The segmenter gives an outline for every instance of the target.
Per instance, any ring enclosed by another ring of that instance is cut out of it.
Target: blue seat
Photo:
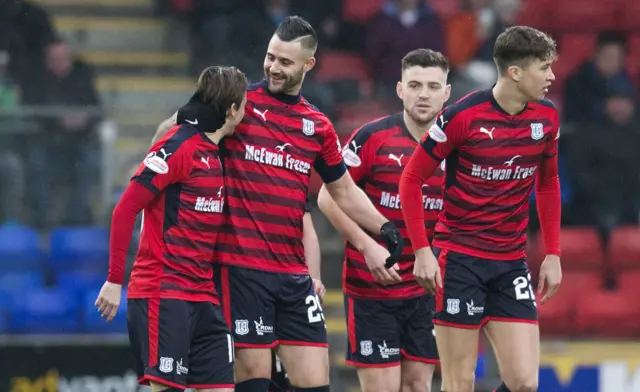
[[[98,291],[106,279],[106,274],[93,271],[73,270],[61,270],[56,277],[56,284],[61,287],[74,291],[80,295],[84,295],[85,291],[92,289]]]
[[[101,270],[106,273],[109,256],[109,234],[108,229],[100,227],[74,227],[72,228],[58,228],[52,231],[50,238],[50,251],[51,263],[54,268],[87,268],[97,270]]]
[[[126,290],[123,290],[120,306],[116,315],[112,321],[108,323],[103,319],[95,306],[95,301],[101,287],[96,288],[87,290],[84,294],[83,319],[84,323],[84,331],[90,333],[126,333],[127,329],[127,316],[126,318],[127,311]]]
[[[0,270],[0,291],[11,297],[21,294],[28,290],[41,288],[44,284],[44,281],[42,272],[38,270],[33,271],[15,270],[10,270],[6,271]]]
[[[0,264],[5,268],[10,268],[14,269],[21,268],[30,268],[40,264],[43,260],[43,254],[40,243],[40,237],[37,231],[33,228],[10,225],[12,226],[4,226],[0,227]]]
[[[8,292],[4,291],[0,291],[0,334],[4,334],[10,332],[9,324],[11,311],[13,302],[13,298]]]
[[[77,333],[80,329],[80,305],[77,296],[71,291],[55,287],[27,290],[19,297],[15,299],[11,313],[10,328],[13,333]]]

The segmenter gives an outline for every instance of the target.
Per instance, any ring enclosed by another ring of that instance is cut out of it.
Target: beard
[[[417,113],[417,109],[416,111],[412,110],[406,110],[407,113],[412,120],[417,126],[422,127],[427,126],[436,116],[438,112],[436,111],[427,115],[421,115]]]
[[[277,87],[272,87],[272,81],[274,78],[267,72],[264,73],[269,83],[269,91],[272,93],[287,93],[296,87],[301,84],[304,77],[304,72],[301,68],[299,71],[294,74],[290,76],[283,73],[282,76],[278,79],[283,81],[281,85]]]

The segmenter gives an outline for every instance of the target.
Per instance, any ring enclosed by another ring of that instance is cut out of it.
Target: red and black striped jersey
[[[153,145],[132,179],[154,192],[157,196],[145,209],[138,253],[135,260],[129,283],[128,294],[129,298],[145,298],[154,297],[180,299],[192,301],[208,301],[219,303],[212,279],[215,245],[226,220],[224,212],[225,197],[222,165],[219,156],[218,146],[209,140],[206,135],[191,125],[181,125],[174,128]]]
[[[509,115],[498,105],[490,89],[472,93],[442,111],[438,116],[436,123],[429,131],[421,143],[425,152],[438,161],[446,158],[447,166],[444,196],[444,206],[435,229],[434,246],[478,257],[497,260],[515,260],[525,258],[526,233],[529,215],[529,202],[538,170],[544,160],[555,156],[558,150],[559,124],[559,113],[550,100],[529,103],[519,115]]]
[[[409,132],[404,122],[402,112],[369,123],[356,130],[344,146],[343,157],[353,179],[363,190],[382,214],[397,226],[406,241],[402,256],[398,264],[403,282],[395,285],[384,285],[377,283],[367,267],[364,257],[348,242],[345,246],[345,262],[343,268],[343,289],[345,293],[359,297],[375,299],[391,299],[408,298],[426,294],[424,290],[415,280],[413,273],[414,256],[402,214],[399,193],[399,182],[404,167],[418,143]],[[443,164],[422,187],[423,202],[425,214],[425,229],[431,234],[442,206]]]
[[[347,173],[340,152],[340,145],[335,131],[330,121],[316,108],[299,96],[273,95],[267,91],[266,82],[249,86],[244,119],[236,128],[234,135],[224,139],[224,157],[229,223],[218,245],[220,261],[227,264],[266,271],[296,274],[308,274],[302,240],[303,220],[311,172],[314,168],[325,182],[333,182]]]

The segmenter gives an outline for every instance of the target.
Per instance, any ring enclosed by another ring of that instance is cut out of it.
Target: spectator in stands
[[[15,140],[15,131],[19,131],[17,124],[16,111],[18,104],[18,93],[16,85],[9,77],[9,64],[10,56],[7,51],[0,51],[0,222],[9,223],[19,223],[22,219],[22,204],[24,196],[24,184],[25,180],[23,162],[17,151]]]
[[[605,101],[610,84],[624,84],[633,85],[633,81],[625,68],[627,43],[625,34],[612,31],[604,31],[599,34],[597,45],[593,58],[580,66],[567,80],[564,90],[564,119],[569,122],[580,124],[602,123],[607,121],[607,117]]]
[[[467,0],[463,2],[462,11],[451,19],[447,27],[447,46],[456,72],[452,76],[452,99],[457,99],[465,95],[470,91],[487,88],[494,84],[497,77],[496,69],[493,60],[493,48],[496,37],[507,28],[513,25],[521,7],[521,0]]]
[[[385,97],[396,97],[396,84],[399,77],[398,68],[402,58],[409,51],[420,48],[428,48],[438,51],[445,52],[445,37],[443,27],[440,19],[433,9],[424,2],[419,0],[393,0],[387,2],[382,9],[373,19],[368,26],[366,41],[366,55],[381,92]]]
[[[30,75],[41,70],[46,46],[54,40],[56,35],[49,16],[43,8],[28,1],[20,0],[1,0],[0,5],[0,47],[8,50],[12,60],[10,68],[10,75],[20,82],[30,83]]]
[[[52,208],[52,185],[68,185],[69,194],[64,199],[66,203],[66,210],[63,220],[63,224],[87,224],[92,222],[91,206],[91,192],[99,177],[100,152],[98,144],[97,125],[100,120],[99,105],[99,98],[94,86],[93,70],[89,65],[73,57],[70,46],[62,41],[56,41],[47,47],[46,56],[46,73],[33,76],[37,88],[25,89],[24,94],[24,104],[34,105],[44,112],[39,117],[41,127],[40,134],[29,144],[28,161],[29,178],[38,179],[29,183],[32,188],[29,193],[34,199],[35,214],[41,224],[49,225],[53,223]]]
[[[581,198],[580,203],[590,215],[592,224],[596,224],[605,240],[612,229],[621,224],[637,224],[640,210],[640,155],[637,150],[640,145],[640,118],[636,109],[637,96],[632,85],[619,81],[611,83],[603,104],[605,113],[604,122],[587,124],[567,143],[569,163],[575,187],[575,196]]]

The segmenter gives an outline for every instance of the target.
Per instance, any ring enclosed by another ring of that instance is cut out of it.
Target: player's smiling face
[[[414,66],[407,69],[402,72],[402,79],[397,85],[397,91],[398,97],[402,100],[404,109],[412,120],[419,126],[426,126],[436,116],[450,96],[450,85],[447,85],[447,74],[441,67],[426,67]]]
[[[271,40],[268,47],[264,62],[264,69],[265,77],[268,82],[268,88],[271,93],[284,93],[294,95],[298,93],[304,79],[305,73],[312,69],[315,64],[315,59],[310,51],[304,48],[299,40],[288,42],[283,41],[275,34]]]
[[[541,100],[547,94],[552,83],[556,79],[551,67],[554,60],[542,61],[538,59],[534,59],[527,64],[521,72],[521,78],[518,83],[522,92],[533,100]]]

